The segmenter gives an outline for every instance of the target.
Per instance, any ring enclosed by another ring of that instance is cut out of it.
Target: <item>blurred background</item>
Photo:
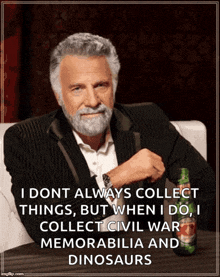
[[[59,4],[49,4],[45,1],[41,3],[30,4],[13,1],[11,5],[5,1],[2,7],[4,14],[4,100],[1,105],[4,110],[2,122],[17,122],[33,116],[39,116],[58,108],[49,80],[49,62],[51,50],[65,37],[76,32],[89,32],[109,38],[116,47],[121,64],[118,89],[116,95],[116,102],[123,103],[154,102],[162,108],[170,120],[200,120],[206,125],[208,133],[208,161],[214,170],[216,166],[216,64],[216,3],[196,4],[162,4],[149,2],[144,4],[114,4],[95,2],[84,4],[74,1],[70,4],[63,4],[62,0]]]

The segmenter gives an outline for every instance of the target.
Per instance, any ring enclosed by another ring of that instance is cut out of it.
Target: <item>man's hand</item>
[[[120,188],[124,185],[129,185],[129,184],[144,180],[144,179],[149,178],[150,182],[154,182],[161,178],[165,170],[165,168],[161,157],[147,149],[142,149],[127,161],[109,172],[107,174],[110,178],[114,188]]]

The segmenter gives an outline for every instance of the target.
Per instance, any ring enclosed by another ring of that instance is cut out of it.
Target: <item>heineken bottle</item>
[[[183,256],[187,255],[191,255],[195,254],[197,246],[197,218],[196,209],[191,193],[191,186],[190,186],[188,170],[187,168],[181,168],[179,174],[179,178],[177,184],[178,189],[179,187],[179,197],[175,204],[177,209],[175,210],[177,211],[175,215],[173,215],[173,220],[179,222],[179,231],[175,230],[173,233],[173,237],[177,238],[179,241],[179,246],[173,249],[175,254]]]

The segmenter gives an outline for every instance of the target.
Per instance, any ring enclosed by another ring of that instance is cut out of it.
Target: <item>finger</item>
[[[155,174],[153,175],[149,178],[148,179],[150,183],[154,183],[159,180],[161,179],[162,175],[160,174]]]
[[[155,168],[160,172],[164,173],[165,169],[164,163],[163,162],[161,157],[160,159],[156,159],[156,161],[154,158],[153,163],[153,167]]]
[[[149,175],[148,181],[151,183],[155,182],[160,179],[162,178],[163,172],[159,171],[154,167],[152,171],[151,172],[150,177]]]

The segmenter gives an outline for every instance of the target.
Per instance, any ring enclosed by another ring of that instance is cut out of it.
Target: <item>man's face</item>
[[[113,94],[112,75],[107,61],[104,56],[83,57],[81,56],[65,56],[60,65],[60,79],[62,91],[62,107],[65,114],[76,131],[85,135],[94,136],[104,132],[110,121],[114,104]]]

